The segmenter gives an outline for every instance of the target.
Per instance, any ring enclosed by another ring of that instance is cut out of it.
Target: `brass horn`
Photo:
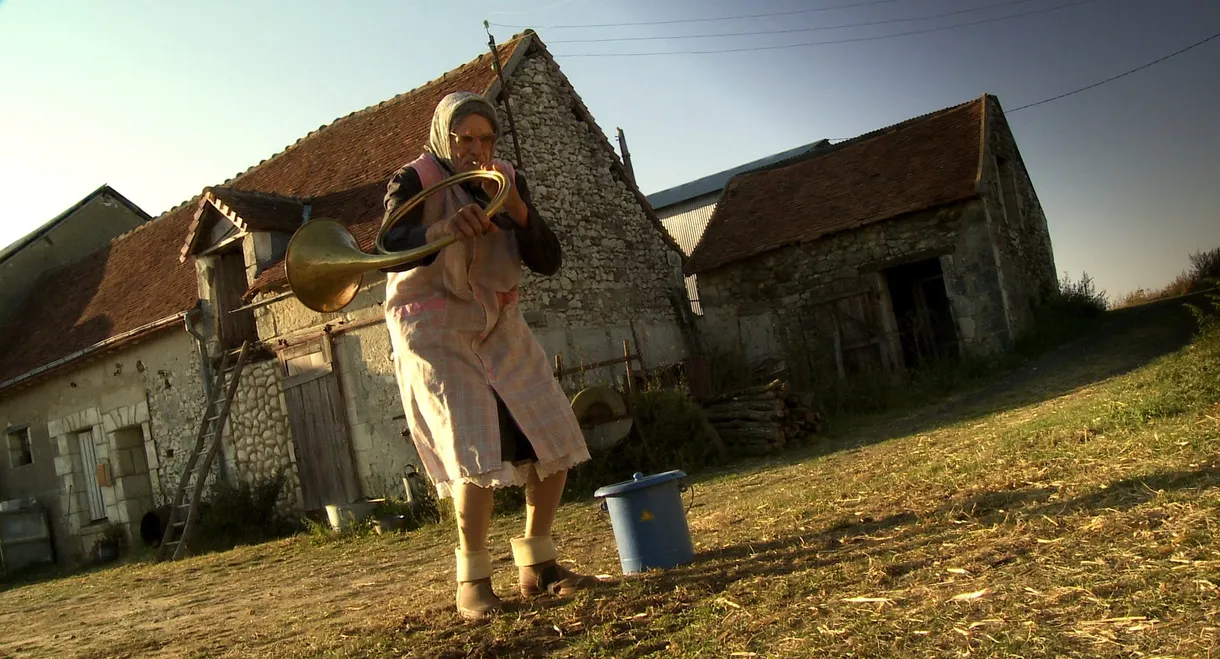
[[[394,252],[384,249],[383,238],[405,215],[431,195],[452,185],[478,178],[490,179],[499,184],[499,190],[483,211],[490,217],[498,213],[507,198],[509,190],[506,177],[496,170],[474,170],[457,174],[434,184],[418,193],[397,209],[380,228],[375,244],[376,254],[363,252],[352,233],[343,225],[333,219],[319,218],[308,221],[295,232],[286,250],[285,265],[289,287],[302,304],[315,312],[328,313],[337,311],[348,305],[358,293],[365,272],[405,264],[428,256],[452,244],[457,238],[449,236],[415,249]]]

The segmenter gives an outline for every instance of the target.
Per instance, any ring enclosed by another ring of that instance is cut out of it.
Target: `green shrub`
[[[1220,293],[1210,291],[1206,296],[1208,303],[1206,307],[1190,303],[1186,305],[1194,317],[1198,326],[1198,337],[1206,339],[1220,339]],[[1202,280],[1209,286],[1215,288],[1220,288],[1220,278]]]
[[[211,489],[205,512],[201,512],[198,527],[192,533],[191,544],[193,549],[204,551],[226,550],[242,544],[251,544],[289,535],[297,531],[300,526],[291,517],[283,513],[277,506],[286,481],[282,473],[273,477],[256,480],[252,483],[243,482],[235,486],[218,480]]]

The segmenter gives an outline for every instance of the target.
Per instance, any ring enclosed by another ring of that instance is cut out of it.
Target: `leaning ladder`
[[[243,343],[237,355],[237,362],[230,366],[231,351],[225,352],[206,404],[198,435],[193,449],[182,471],[179,483],[169,509],[169,515],[157,555],[158,562],[165,559],[169,547],[174,546],[173,561],[186,555],[189,534],[198,520],[200,502],[209,471],[217,453],[248,352],[249,341]],[[189,501],[183,503],[190,487]],[[175,532],[181,531],[177,539],[173,539]]]

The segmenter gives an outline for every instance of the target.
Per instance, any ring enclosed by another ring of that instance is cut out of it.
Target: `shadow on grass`
[[[697,608],[725,595],[735,583],[784,577],[794,573],[823,570],[824,581],[817,577],[784,587],[785,598],[828,597],[836,599],[862,593],[826,592],[842,585],[833,567],[883,556],[894,557],[879,567],[883,574],[861,589],[877,592],[905,575],[938,563],[969,567],[976,573],[1020,561],[1037,546],[1032,538],[1006,537],[974,547],[959,544],[963,529],[1002,525],[1024,519],[1128,510],[1148,502],[1163,493],[1220,486],[1220,469],[1208,467],[1194,470],[1154,472],[1113,481],[1074,498],[1059,500],[1057,488],[1033,486],[947,497],[940,505],[926,512],[903,510],[879,519],[864,517],[843,519],[818,530],[766,540],[741,542],[697,553],[694,563],[672,569],[633,576],[592,595],[566,600],[546,600],[533,604],[513,603],[508,610],[510,620],[478,625],[458,623],[451,609],[438,609],[407,617],[398,633],[404,641],[427,645],[431,657],[537,656],[571,651],[575,645],[592,641],[598,650],[614,656],[637,657],[664,650],[670,637],[691,624]],[[766,597],[765,587],[734,593],[736,603],[751,609],[755,598]]]

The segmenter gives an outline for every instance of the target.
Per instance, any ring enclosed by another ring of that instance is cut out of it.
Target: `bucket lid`
[[[638,472],[634,474],[632,479],[600,488],[594,493],[594,497],[602,497],[619,495],[627,492],[655,486],[674,480],[686,477],[685,473],[680,470],[672,470],[647,476]]]

